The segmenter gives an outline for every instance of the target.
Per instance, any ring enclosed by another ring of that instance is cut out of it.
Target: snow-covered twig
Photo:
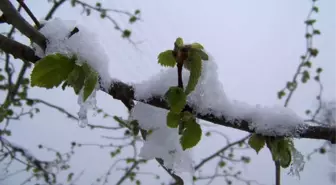
[[[128,104],[133,100],[139,101],[160,108],[169,109],[167,102],[161,97],[156,96],[146,100],[142,99],[136,99],[135,94],[134,87],[123,82],[119,81],[114,81],[110,86],[109,90],[104,88],[101,90],[110,95],[115,99],[121,100],[125,105],[129,106]],[[6,52],[12,54],[16,57],[34,63],[39,60],[39,57],[35,56],[35,52],[29,47],[15,41],[4,36],[0,35],[0,43],[7,43],[5,44],[1,44],[0,48]],[[300,132],[293,136],[301,138],[319,139],[331,141],[332,143],[336,143],[336,127],[314,126],[307,126],[304,132]],[[253,133],[255,131],[249,127],[249,121],[245,120],[235,120],[235,124],[233,124],[224,117],[218,117],[212,114],[202,115],[198,113],[197,117],[204,120],[220,125],[237,129]],[[191,106],[191,110],[193,110]]]

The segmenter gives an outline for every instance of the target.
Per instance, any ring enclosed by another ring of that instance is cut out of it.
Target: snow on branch
[[[150,97],[143,98],[135,96],[135,87],[126,83],[119,81],[113,81],[109,88],[101,88],[101,90],[112,96],[115,99],[121,100],[125,104],[125,102],[130,102],[131,100],[135,100],[141,102],[157,107],[165,109],[169,109],[168,105],[162,96],[154,94]],[[224,116],[219,116],[213,113],[213,107],[209,107],[206,114],[197,113],[197,117],[206,121],[212,122],[212,123],[241,130],[248,132],[255,133],[255,128],[251,127],[250,120],[240,119],[236,119],[228,118]],[[41,58],[34,55],[34,50],[27,46],[17,42],[4,36],[0,35],[0,49],[12,55],[17,58],[34,63]],[[304,130],[293,130],[294,132],[293,137],[302,138],[329,140],[332,143],[336,143],[336,127],[316,126],[309,125],[307,124]],[[192,111],[198,110],[189,102],[188,105]],[[242,107],[243,103],[239,103],[236,105]]]
[[[131,118],[137,120],[141,129],[147,130],[149,134],[139,155],[146,159],[159,158],[163,159],[164,166],[176,172],[188,172],[193,173],[190,156],[187,149],[192,147],[200,140],[202,131],[194,116],[213,123],[255,133],[251,140],[251,146],[259,135],[271,137],[262,137],[261,144],[265,145],[265,141],[272,154],[273,160],[282,160],[281,166],[286,168],[291,162],[292,155],[290,149],[295,147],[290,140],[279,139],[276,137],[290,137],[320,139],[328,140],[335,144],[335,127],[312,126],[305,122],[290,109],[280,106],[269,107],[253,106],[236,101],[230,101],[226,95],[223,86],[218,79],[216,63],[209,58],[199,43],[184,45],[181,38],[176,39],[174,50],[168,50],[159,54],[159,64],[173,68],[164,71],[141,83],[129,85],[112,78],[108,72],[109,66],[108,57],[93,33],[74,21],[63,21],[58,18],[45,23],[38,33],[43,35],[45,45],[33,40],[37,44],[33,44],[36,55],[32,56],[31,49],[6,37],[0,37],[1,49],[8,53],[12,53],[16,57],[33,62],[38,61],[31,74],[31,85],[43,87],[47,89],[60,86],[63,82],[62,89],[71,86],[78,95],[78,101],[80,105],[79,120],[87,126],[87,110],[96,107],[96,91],[100,89],[115,98],[121,100],[131,112]],[[24,26],[23,33],[28,37],[33,36],[29,33],[35,33],[30,26]],[[290,155],[277,152],[281,143],[286,143],[286,150]],[[5,4],[1,8],[6,16],[15,14],[7,10],[11,8]],[[296,174],[303,169],[303,163],[299,162],[297,166],[293,168]],[[183,135],[179,139],[180,129],[177,133],[177,124],[181,125]],[[18,28],[23,25],[16,22],[6,21]],[[298,159],[302,156],[298,153],[294,159]],[[134,106],[133,100],[141,102]],[[14,19],[23,22],[17,15]],[[184,93],[183,84],[188,84]],[[176,76],[175,64],[179,70]],[[183,121],[188,123],[185,128],[183,125]],[[151,106],[159,107],[163,109],[155,109]],[[168,114],[164,109],[171,109]],[[258,152],[258,147],[252,147]],[[182,107],[177,100],[183,103]],[[170,108],[165,100],[169,101]],[[183,64],[186,69],[182,71]],[[179,87],[175,87],[177,81]]]

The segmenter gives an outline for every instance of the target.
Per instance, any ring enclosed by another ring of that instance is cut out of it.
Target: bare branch
[[[39,22],[34,15],[30,10],[26,4],[25,4],[23,0],[17,0],[19,3],[30,17],[33,21],[37,27],[37,28],[41,28],[41,26]]]
[[[59,7],[60,6],[67,0],[61,0],[57,2],[54,1],[54,4],[48,13],[45,18],[45,20],[50,20],[48,19],[52,18],[52,16]]]
[[[35,62],[39,60],[40,58],[36,56],[34,51],[30,48],[29,47],[18,42],[14,40],[8,38],[0,34],[0,49],[4,51],[6,53],[13,55],[14,58],[19,58],[23,60],[24,61],[33,61]]]
[[[120,82],[114,82],[111,85],[109,90],[101,88],[102,91],[110,95],[115,99],[121,100],[124,104],[128,104],[134,100],[142,102],[160,108],[169,109],[167,102],[161,97],[153,97],[148,100],[136,99],[134,95],[134,88],[126,83]],[[0,36],[0,48],[6,52],[11,53],[14,57],[19,58],[30,61],[34,64],[40,58],[34,55],[34,51],[29,47],[3,36]],[[336,127],[314,126],[308,126],[304,132],[299,132],[294,136],[297,137],[302,138],[319,139],[331,141],[332,143],[336,143]],[[227,121],[225,117],[216,117],[215,115],[209,114],[205,115],[197,114],[197,117],[204,120],[220,125],[237,129],[249,132],[254,134],[254,130],[249,127],[249,122],[246,120],[235,120],[234,123]],[[191,111],[192,109],[191,105],[190,107]]]
[[[0,8],[4,14],[7,23],[12,25],[17,29],[23,34],[44,49],[46,46],[46,38],[25,20],[8,0],[0,0]]]

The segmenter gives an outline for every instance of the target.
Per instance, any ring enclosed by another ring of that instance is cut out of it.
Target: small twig
[[[61,0],[57,2],[56,1],[52,1],[54,2],[54,4],[48,13],[45,18],[45,20],[49,20],[51,17],[52,19],[52,17],[54,13],[59,7],[60,6],[67,0]]]
[[[17,0],[18,3],[19,1],[19,3],[27,13],[29,16],[33,21],[38,29],[42,27],[41,26],[39,22],[31,11],[28,7],[24,2],[23,0]]]
[[[244,141],[250,137],[251,135],[252,134],[248,134],[248,135],[238,140],[227,145],[216,152],[208,157],[204,159],[197,165],[196,165],[194,169],[197,170],[201,168],[205,163],[211,160],[223,152],[231,147]]]

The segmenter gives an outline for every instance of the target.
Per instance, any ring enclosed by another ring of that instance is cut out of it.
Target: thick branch
[[[29,47],[18,42],[14,40],[8,38],[1,34],[0,35],[0,49],[4,51],[6,53],[13,55],[14,58],[18,58],[24,61],[30,61],[34,63],[40,59],[40,58],[36,56],[34,51],[30,48]]]
[[[156,107],[167,109],[169,109],[168,104],[164,101],[162,97],[153,97],[149,100],[145,100],[137,99],[134,96],[135,93],[133,87],[125,83],[121,82],[115,82],[111,85],[109,90],[102,90],[114,98],[120,100],[125,103],[134,100],[149,104]],[[40,59],[34,55],[34,51],[29,47],[7,38],[3,36],[0,36],[0,48],[7,53],[11,53],[14,57],[34,63]],[[304,132],[300,132],[294,137],[314,139],[319,139],[331,141],[332,143],[336,143],[336,127],[313,126],[309,126]],[[235,120],[235,124],[226,120],[225,117],[217,117],[211,114],[203,115],[198,114],[197,117],[204,120],[220,125],[237,129],[252,133],[255,131],[249,127],[249,122],[245,120]],[[5,42],[6,44],[1,44]],[[189,108],[192,110],[192,107]]]
[[[13,26],[30,39],[35,43],[39,45],[43,50],[46,46],[46,38],[32,26],[22,17],[11,3],[7,0],[0,0],[0,8],[3,13],[5,17],[5,21],[9,24],[13,25]]]

